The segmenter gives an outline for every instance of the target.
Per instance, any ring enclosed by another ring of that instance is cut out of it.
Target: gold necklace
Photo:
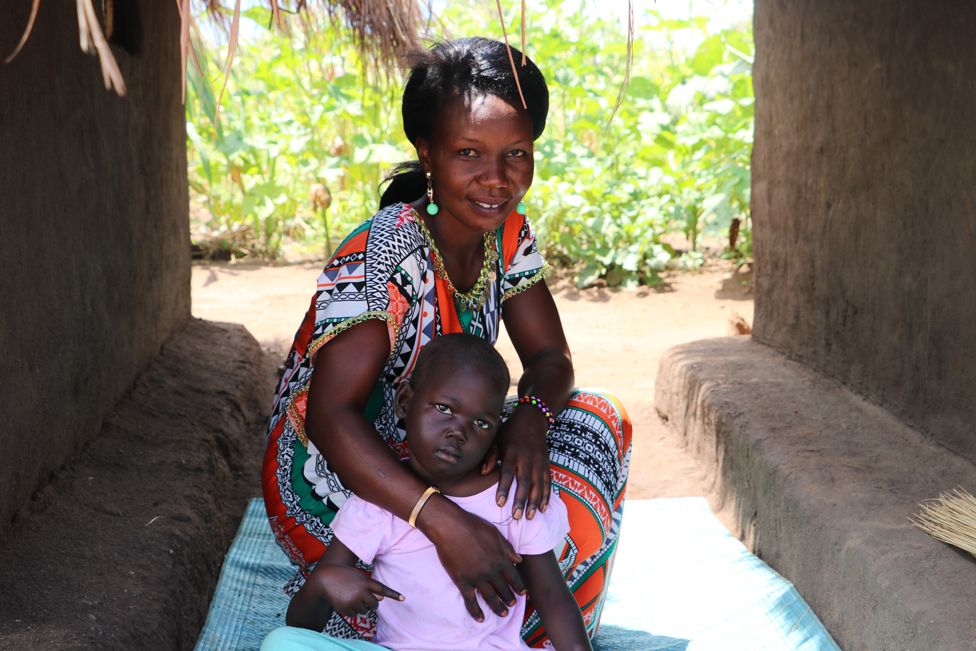
[[[422,217],[418,217],[417,221],[431,248],[436,276],[445,280],[454,298],[457,305],[460,309],[479,310],[484,307],[492,284],[496,278],[496,267],[498,259],[497,249],[493,231],[483,234],[484,257],[482,266],[477,281],[467,292],[460,292],[453,284],[448,275],[443,262],[443,257],[439,251],[432,235]]]

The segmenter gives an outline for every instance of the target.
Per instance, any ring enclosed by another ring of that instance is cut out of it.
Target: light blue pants
[[[321,633],[302,628],[285,626],[274,630],[266,636],[259,651],[386,651],[386,648],[366,641],[334,638]]]

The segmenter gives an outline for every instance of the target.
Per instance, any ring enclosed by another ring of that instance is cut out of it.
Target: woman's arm
[[[523,365],[523,372],[518,385],[519,396],[532,395],[542,399],[556,415],[565,405],[575,382],[571,356],[553,298],[544,281],[540,281],[529,289],[507,300],[502,308],[506,328]],[[518,479],[518,487],[513,502],[513,516],[519,518],[523,512],[531,519],[538,508],[545,510],[551,495],[551,483],[546,435],[549,424],[544,414],[532,405],[519,405],[499,433],[499,453],[502,464],[497,500],[500,505],[505,503],[513,476]]]
[[[377,319],[355,325],[337,336],[318,351],[309,390],[305,426],[308,437],[322,453],[344,485],[362,498],[406,520],[427,486],[402,464],[363,415],[363,409],[389,354],[389,340],[386,324]],[[501,614],[514,602],[513,590],[522,591],[522,582],[513,564],[521,560],[512,547],[491,524],[467,513],[442,496],[436,495],[423,507],[416,525],[434,544],[443,565],[461,592],[469,613],[478,620],[482,614],[474,594],[480,593],[493,612]]]
[[[580,610],[565,582],[553,552],[539,555],[525,555],[519,569],[525,581],[531,602],[538,612],[547,633],[556,651],[592,651]]]
[[[308,395],[305,426],[307,435],[338,475],[343,484],[362,498],[406,519],[427,486],[404,467],[363,415],[365,405],[382,371],[390,351],[387,324],[379,320],[367,320],[338,335],[317,352]]]
[[[387,597],[403,601],[403,596],[394,590],[370,577],[355,567],[357,556],[336,538],[302,587],[291,600],[286,615],[286,624],[322,632],[334,609],[344,616],[355,616],[376,608],[379,600]]]

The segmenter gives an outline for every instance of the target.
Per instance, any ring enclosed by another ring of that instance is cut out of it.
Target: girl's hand
[[[492,524],[461,509],[445,498],[436,496],[429,500],[418,517],[418,526],[434,544],[443,567],[459,589],[468,612],[478,622],[484,621],[484,615],[476,597],[478,593],[491,610],[499,616],[507,616],[509,607],[515,604],[514,593],[525,594],[524,584],[515,564],[522,560],[511,545]]]
[[[320,561],[299,591],[290,601],[286,615],[286,623],[290,626],[301,627],[320,632],[326,625],[334,610],[351,617],[375,608],[380,600],[386,597],[403,600],[402,595],[379,582],[372,579],[363,572],[355,568],[357,557],[338,538],[334,539]]]
[[[387,597],[401,601],[405,598],[396,591],[370,577],[362,571],[354,567],[320,563],[307,580],[312,584],[309,588],[326,601],[336,611],[345,616],[352,617],[376,608],[380,600]]]
[[[529,519],[533,518],[537,510],[546,511],[551,493],[550,459],[546,437],[548,429],[548,422],[544,415],[531,406],[516,405],[512,415],[499,431],[497,438],[497,454],[501,461],[501,474],[495,500],[499,506],[505,506],[513,477],[517,479],[517,488],[512,503],[512,514],[515,519],[521,518],[523,514]],[[492,467],[496,459],[490,458],[486,460]]]

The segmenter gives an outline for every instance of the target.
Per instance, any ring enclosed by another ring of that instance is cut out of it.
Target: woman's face
[[[531,117],[494,95],[479,95],[468,98],[458,97],[448,100],[441,109],[431,141],[417,139],[418,155],[425,169],[431,172],[435,199],[440,209],[436,219],[452,218],[468,229],[482,233],[497,229],[514,210],[532,183],[534,170],[533,151],[533,131]]]

